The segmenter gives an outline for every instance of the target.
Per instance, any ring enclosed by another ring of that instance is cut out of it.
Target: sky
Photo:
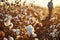
[[[50,0],[23,0],[22,1],[23,4],[23,1],[26,1],[26,4],[32,3],[39,6],[46,7],[47,7],[47,5]],[[53,0],[53,4],[55,8],[56,5],[60,5],[60,0]],[[16,0],[7,0],[10,2],[14,1]]]

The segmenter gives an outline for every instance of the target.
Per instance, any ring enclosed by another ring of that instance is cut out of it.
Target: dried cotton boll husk
[[[55,19],[55,17],[54,17],[50,19],[50,21],[54,21]]]
[[[58,23],[56,27],[59,27],[60,25],[60,23]]]
[[[4,37],[3,40],[8,40],[8,39]]]
[[[45,16],[40,16],[40,20],[45,20]]]
[[[9,35],[9,40],[14,40],[14,38],[10,36]]]

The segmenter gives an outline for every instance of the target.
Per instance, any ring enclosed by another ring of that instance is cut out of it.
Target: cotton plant
[[[35,40],[40,40],[37,38],[35,38]]]
[[[59,31],[58,33],[57,29],[54,29],[49,35],[53,37],[53,38],[58,36]]]
[[[9,29],[12,29],[13,27],[13,22],[12,24],[10,20],[6,20],[4,23],[4,25],[9,27]]]
[[[7,19],[11,20],[12,18],[12,16],[6,14],[5,17],[6,15],[5,19]]]
[[[8,40],[5,36],[3,39],[4,40]]]
[[[13,23],[10,23],[9,28],[10,29],[14,28],[13,27]]]
[[[13,32],[17,33],[15,34],[17,35],[21,34],[19,32],[21,31],[18,29],[13,29]]]
[[[5,26],[9,26],[11,22],[12,16],[6,15],[4,16],[6,16],[4,20],[4,24]]]
[[[52,24],[54,25],[50,25],[50,28],[55,29],[56,25]]]
[[[36,35],[34,32],[34,29],[32,25],[27,25],[29,26],[25,27],[26,30],[29,37],[32,33],[33,37],[37,36]]]
[[[56,27],[59,27],[60,25],[60,23],[58,23]]]
[[[22,17],[22,14],[20,14],[16,15],[20,18]]]
[[[57,15],[56,15],[49,20],[51,21],[57,20]]]
[[[32,37],[36,37],[38,35],[36,33],[32,32]]]
[[[15,22],[16,21],[19,21],[19,19],[17,15],[16,17],[14,17]]]
[[[28,24],[30,24],[30,21],[28,20],[23,20]]]
[[[10,36],[9,35],[9,40],[14,40],[14,38]]]
[[[4,20],[4,24],[5,26],[9,26],[11,22],[10,20]]]

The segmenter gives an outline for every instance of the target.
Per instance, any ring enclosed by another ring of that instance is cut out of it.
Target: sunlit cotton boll
[[[52,31],[49,35],[53,37],[53,38],[57,36],[58,36],[59,31],[58,33],[57,29],[54,29],[53,32]]]
[[[50,25],[50,28],[54,29],[56,25]]]
[[[53,32],[48,35],[52,36],[54,38],[55,37],[55,33]]]
[[[5,26],[9,26],[10,24],[10,20],[5,20],[4,23]]]
[[[3,40],[8,40],[8,39],[4,37]]]
[[[35,38],[35,40],[38,40],[38,38]]]
[[[13,23],[10,23],[9,28],[12,29],[13,27]]]
[[[17,34],[15,35],[19,35],[19,29],[13,29],[13,33],[14,32]]]
[[[28,25],[25,29],[26,29],[28,35],[30,36],[32,33],[33,31],[34,33],[34,27],[33,29],[32,25]]]
[[[53,32],[57,32],[57,29],[54,29]]]
[[[32,35],[34,37],[36,37],[38,35],[33,32]]]
[[[9,35],[9,40],[14,40],[14,38],[10,36]]]
[[[5,15],[7,19],[11,20],[12,18],[12,16],[5,14],[7,15]]]

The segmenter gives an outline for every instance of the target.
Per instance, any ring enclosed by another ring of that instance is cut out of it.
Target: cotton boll
[[[38,35],[33,32],[32,35],[34,37],[36,37]]]
[[[12,16],[5,14],[7,15],[5,15],[7,19],[11,20],[12,18]]]
[[[9,40],[14,40],[14,38],[10,36],[9,35]]]
[[[50,28],[54,29],[55,27],[55,25],[50,25]]]
[[[13,27],[13,23],[10,23],[9,28],[12,29]]]
[[[54,27],[52,26],[51,24],[50,28]]]
[[[23,16],[20,14],[18,14],[18,17],[21,18]]]
[[[19,35],[20,33],[19,34],[19,29],[16,29],[16,34]]]
[[[58,33],[57,29],[54,29],[53,32],[52,31],[49,35],[53,37],[53,38],[57,36],[59,32]]]
[[[15,35],[19,35],[19,29],[13,29],[13,33],[14,32],[17,34]]]
[[[10,20],[6,20],[5,22],[4,20],[4,25],[7,26],[11,25],[10,24]]]
[[[9,20],[13,19],[12,18],[12,16],[8,16]]]
[[[27,32],[27,33],[29,37],[32,33],[28,31]]]
[[[35,40],[38,40],[38,38],[35,38]]]
[[[16,32],[16,29],[13,29],[13,32]]]
[[[34,32],[34,27],[33,29],[32,25],[27,25],[29,26],[25,27],[26,30],[28,35],[29,35],[33,34],[31,33]]]
[[[15,22],[16,21],[19,21],[18,16],[14,17]]]
[[[53,32],[57,32],[57,29],[54,29]]]
[[[4,37],[3,40],[8,40],[8,39]]]
[[[33,25],[28,25],[26,28],[27,31],[33,32],[34,30],[35,29],[31,26]]]
[[[55,37],[55,33],[53,32],[49,34],[51,35],[49,36],[52,36],[54,38]]]
[[[29,24],[31,23],[27,20],[24,21],[28,24]]]

